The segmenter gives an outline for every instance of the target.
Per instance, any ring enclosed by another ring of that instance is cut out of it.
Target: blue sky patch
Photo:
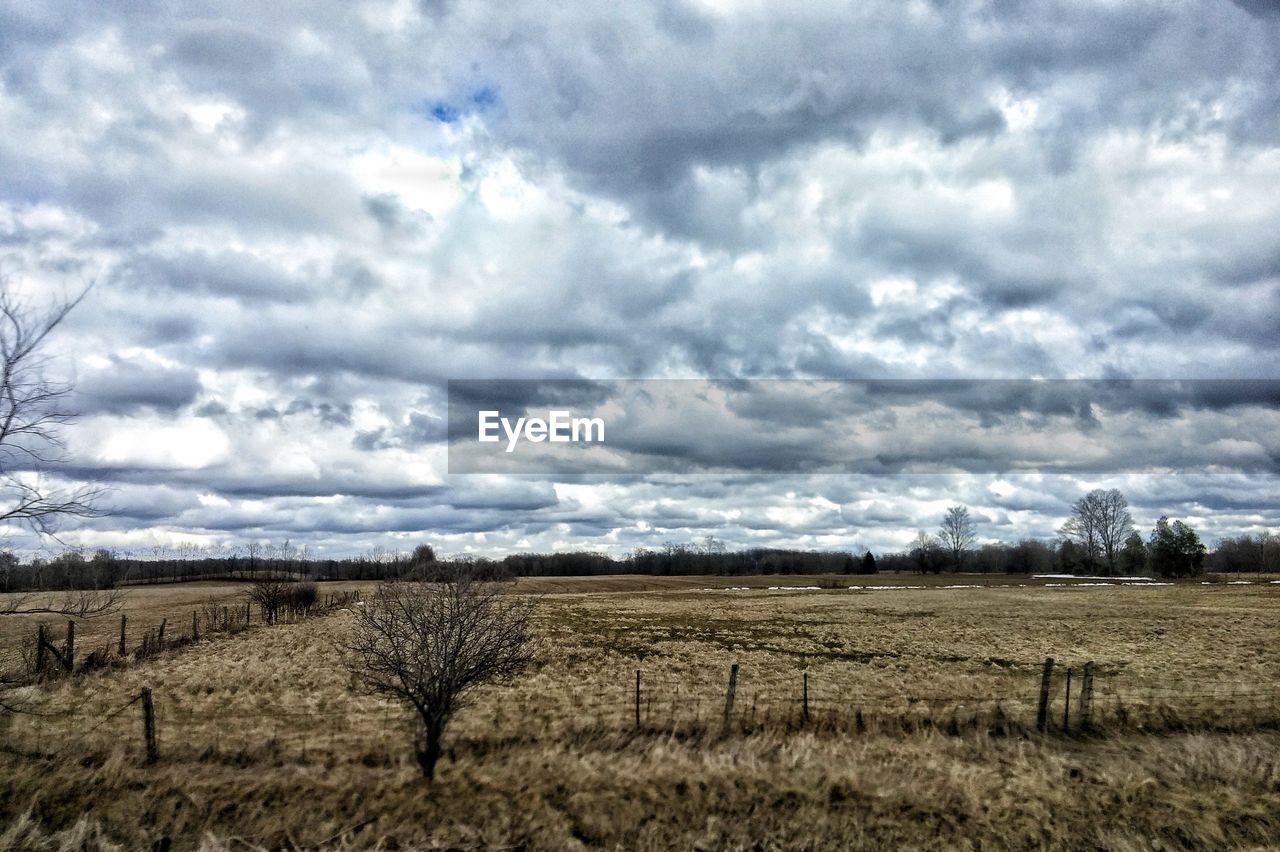
[[[449,124],[457,121],[461,116],[461,112],[455,107],[445,102],[441,101],[431,105],[429,112],[431,116],[441,123]]]
[[[427,111],[432,118],[441,123],[450,124],[457,122],[465,115],[475,112],[483,112],[499,104],[500,99],[497,87],[486,85],[474,91],[468,95],[462,105],[458,106],[443,100],[428,103]]]
[[[499,98],[497,89],[491,86],[484,86],[473,93],[470,97],[470,102],[479,109],[482,110],[495,105],[499,102]]]

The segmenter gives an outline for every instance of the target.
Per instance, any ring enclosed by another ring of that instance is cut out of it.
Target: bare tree
[[[951,554],[955,570],[960,571],[963,557],[976,538],[974,525],[966,506],[958,505],[949,508],[940,526],[938,536],[944,548]]]
[[[503,595],[498,586],[458,575],[439,583],[393,580],[382,583],[369,601],[357,610],[354,636],[346,647],[352,672],[366,690],[406,701],[413,706],[422,724],[416,756],[427,782],[433,781],[444,731],[452,716],[465,705],[469,693],[478,685],[510,677],[525,669],[532,657],[530,634],[532,602]]]
[[[0,279],[0,521],[21,523],[41,535],[53,535],[60,519],[70,516],[87,517],[99,514],[93,505],[101,490],[90,486],[65,491],[47,487],[38,479],[41,471],[58,461],[62,445],[58,428],[73,417],[65,402],[71,388],[51,382],[44,376],[42,349],[49,337],[86,295],[88,290],[41,313],[28,308],[14,295],[7,281]]]
[[[1084,551],[1087,564],[1094,570],[1104,563],[1109,573],[1115,573],[1119,554],[1126,539],[1134,530],[1133,520],[1124,497],[1118,489],[1094,489],[1073,504],[1071,517],[1061,528],[1062,534],[1078,542]]]

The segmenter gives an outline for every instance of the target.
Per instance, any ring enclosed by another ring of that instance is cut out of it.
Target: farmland
[[[168,835],[179,848],[417,848],[422,846],[564,848],[923,848],[976,846],[1134,849],[1280,845],[1279,647],[1274,640],[1280,585],[1058,585],[1000,577],[935,580],[881,575],[869,578],[594,578],[521,581],[510,592],[538,598],[538,647],[535,668],[513,683],[484,689],[450,727],[438,782],[424,786],[409,749],[410,719],[404,708],[353,690],[340,647],[352,618],[347,612],[209,638],[126,666],[24,689],[21,696],[46,715],[11,716],[0,739],[0,848],[138,848]],[[191,585],[134,589],[127,603],[131,623],[183,622],[207,599],[241,600],[234,585]],[[1078,673],[1087,660],[1097,664],[1093,731],[1062,730],[1066,666]],[[144,766],[137,696],[147,686],[155,695],[160,760]],[[1045,656],[1056,658],[1048,731],[1034,730],[1037,694]],[[81,628],[83,647],[111,640],[119,620],[101,619]],[[734,713],[727,732],[723,722],[727,671],[739,665]],[[0,625],[6,646],[30,634],[28,620],[9,616]],[[322,593],[352,588],[325,583]]]

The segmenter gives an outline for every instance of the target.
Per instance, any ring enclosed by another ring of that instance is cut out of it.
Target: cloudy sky
[[[1163,513],[1191,519],[1207,536],[1280,527],[1275,443],[1236,450],[1271,463],[1164,474],[1100,469],[1068,473],[836,474],[784,469],[736,474],[503,475],[447,473],[445,384],[449,379],[642,378],[787,379],[1275,379],[1280,346],[1280,8],[1267,0],[992,2],[769,3],[762,0],[664,0],[627,4],[519,2],[49,3],[0,4],[0,273],[34,305],[93,286],[50,347],[49,373],[73,382],[80,418],[65,431],[67,464],[44,478],[103,483],[112,515],[63,529],[68,544],[136,550],[181,542],[220,545],[288,539],[329,555],[431,542],[446,553],[652,546],[713,535],[734,545],[897,548],[938,522],[948,504],[969,504],[984,538],[1052,535],[1075,498],[1093,486],[1122,487],[1143,527]],[[1216,412],[1222,427],[1275,413],[1275,394]],[[1150,446],[1203,425],[1155,413],[1144,427]]]

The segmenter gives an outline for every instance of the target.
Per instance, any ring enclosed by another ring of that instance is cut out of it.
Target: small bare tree
[[[451,717],[465,705],[469,692],[476,686],[513,676],[524,669],[532,658],[530,631],[532,602],[502,594],[495,584],[478,582],[463,574],[438,582],[395,580],[382,583],[369,601],[357,610],[354,634],[347,647],[351,669],[361,684],[372,693],[390,696],[411,703],[422,724],[416,755],[425,779],[432,782],[441,750],[441,738]]]

